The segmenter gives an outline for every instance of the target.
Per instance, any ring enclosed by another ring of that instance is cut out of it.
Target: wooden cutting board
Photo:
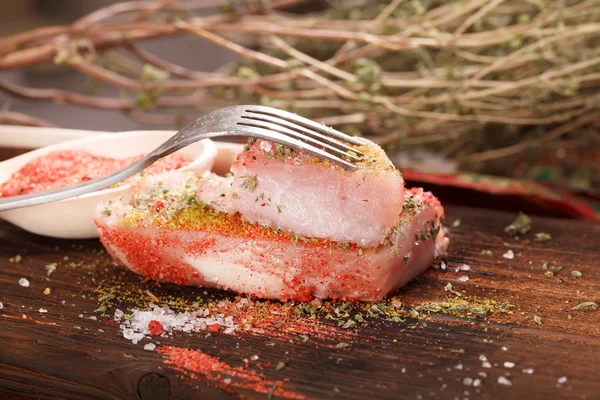
[[[220,377],[209,373],[207,378],[167,362],[167,357],[124,338],[113,318],[115,307],[127,311],[151,301],[195,302],[212,296],[234,299],[235,295],[215,291],[146,282],[135,275],[112,266],[98,241],[65,241],[32,235],[0,222],[0,376],[0,393],[11,399],[77,399],[88,398],[115,399],[260,399],[270,398],[350,399],[509,398],[544,399],[567,398],[600,399],[600,311],[591,307],[570,311],[583,302],[600,302],[600,224],[538,217],[534,218],[532,232],[518,241],[502,232],[517,214],[448,206],[446,222],[448,226],[460,218],[460,225],[451,229],[451,243],[443,271],[438,260],[427,272],[395,295],[404,314],[394,322],[375,318],[345,329],[332,320],[321,320],[322,333],[343,331],[343,337],[312,334],[307,340],[292,333],[279,339],[259,334],[192,333],[175,332],[172,338],[160,339],[159,345],[200,350],[226,370]],[[98,287],[142,295],[107,302]],[[534,232],[548,232],[553,238],[544,244],[532,241]],[[267,385],[238,384],[249,374]],[[486,315],[477,315],[485,304],[494,304]],[[20,286],[19,279],[26,278],[30,287]],[[47,266],[57,264],[49,277]],[[106,314],[97,310],[108,303]],[[511,249],[514,259],[503,257]]]

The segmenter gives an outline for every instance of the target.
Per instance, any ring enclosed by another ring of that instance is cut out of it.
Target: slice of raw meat
[[[365,246],[381,244],[391,229],[396,225],[397,217],[402,212],[404,183],[400,173],[393,165],[380,147],[366,140],[365,145],[356,148],[366,154],[354,173],[302,153],[264,140],[258,140],[249,144],[232,165],[233,178],[213,178],[199,187],[197,194],[199,199],[221,211],[241,213],[248,221],[285,230],[300,235],[330,239],[339,242],[350,242]]]
[[[386,234],[381,244],[373,246],[360,246],[354,243],[332,241],[326,238],[307,237],[251,222],[239,213],[218,212],[215,208],[227,209],[233,200],[222,193],[212,192],[212,207],[200,201],[196,195],[198,190],[223,181],[216,178],[212,180],[174,172],[146,177],[129,195],[100,206],[96,219],[101,241],[116,262],[141,275],[160,281],[221,288],[265,297],[281,299],[308,300],[312,298],[341,298],[372,301],[379,300],[390,291],[403,285],[426,269],[436,254],[444,250],[448,241],[440,227],[443,209],[436,197],[419,189],[408,190],[404,195],[404,211],[396,213],[394,226]],[[365,223],[359,230],[367,228],[369,224]]]

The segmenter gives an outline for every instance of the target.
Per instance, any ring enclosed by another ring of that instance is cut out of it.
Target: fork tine
[[[310,144],[268,128],[262,127],[257,124],[248,124],[243,122],[237,124],[245,127],[244,128],[245,136],[250,136],[259,139],[264,139],[285,145],[298,150],[303,151],[320,159],[329,161],[347,170],[354,171],[357,169],[356,165]]]
[[[258,120],[242,117],[240,118],[244,118],[244,122],[239,122],[238,125],[242,125],[247,124],[247,126],[252,126],[275,131],[295,138],[301,141],[309,143],[317,147],[321,147],[324,149],[341,157],[345,157],[355,162],[360,161],[360,158],[353,154],[350,154],[343,150],[334,147],[326,143],[321,142],[316,139],[280,125],[279,125],[262,120]],[[349,150],[353,152],[353,149]]]
[[[362,152],[354,148],[343,143],[337,139],[332,138],[305,127],[274,116],[263,114],[251,113],[248,115],[242,115],[241,118],[267,122],[269,122],[298,132],[302,135],[298,138],[311,137],[323,143],[326,143],[331,146],[339,149],[344,153],[352,152],[358,156],[364,155]]]
[[[287,121],[310,129],[324,135],[329,136],[354,145],[365,145],[360,139],[348,135],[334,129],[330,128],[304,117],[294,114],[290,112],[264,106],[250,106],[244,109],[246,112],[251,113],[267,115],[280,118]]]

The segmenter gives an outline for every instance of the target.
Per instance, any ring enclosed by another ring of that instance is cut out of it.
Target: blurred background
[[[600,2],[593,0],[519,1],[485,0],[166,0],[121,2],[108,0],[24,0],[0,2],[0,122],[6,124],[41,125],[108,131],[122,131],[140,129],[175,129],[206,112],[229,104],[264,104],[296,112],[351,134],[367,136],[384,147],[410,184],[435,190],[443,200],[455,203],[566,217],[600,220]]]
[[[95,10],[120,2],[115,0],[20,0],[0,2],[0,35],[4,36],[22,32],[45,26],[68,24]],[[15,98],[0,92],[0,99],[6,108],[35,116],[57,126],[68,128],[87,129],[106,131],[120,131],[147,128],[158,128],[153,124],[135,121],[117,112],[100,110],[86,107],[79,107],[66,104],[53,104],[49,102],[37,102]],[[199,71],[212,71],[237,58],[230,52],[205,41],[191,41],[180,37],[159,39],[148,42],[140,43],[140,46],[174,63]],[[66,90],[83,93],[93,91],[95,95],[112,96],[119,97],[119,89],[106,86],[91,88],[95,84],[85,75],[64,67],[47,64],[42,66],[16,71],[0,72],[0,77],[25,86],[38,88],[59,87]]]

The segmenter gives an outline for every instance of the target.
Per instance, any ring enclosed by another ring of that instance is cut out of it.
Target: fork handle
[[[23,195],[0,198],[0,211],[5,211],[13,209],[50,203],[75,197],[107,188],[128,178],[148,167],[166,154],[152,154],[139,160],[120,170],[108,175],[90,180],[85,182],[53,190]]]

